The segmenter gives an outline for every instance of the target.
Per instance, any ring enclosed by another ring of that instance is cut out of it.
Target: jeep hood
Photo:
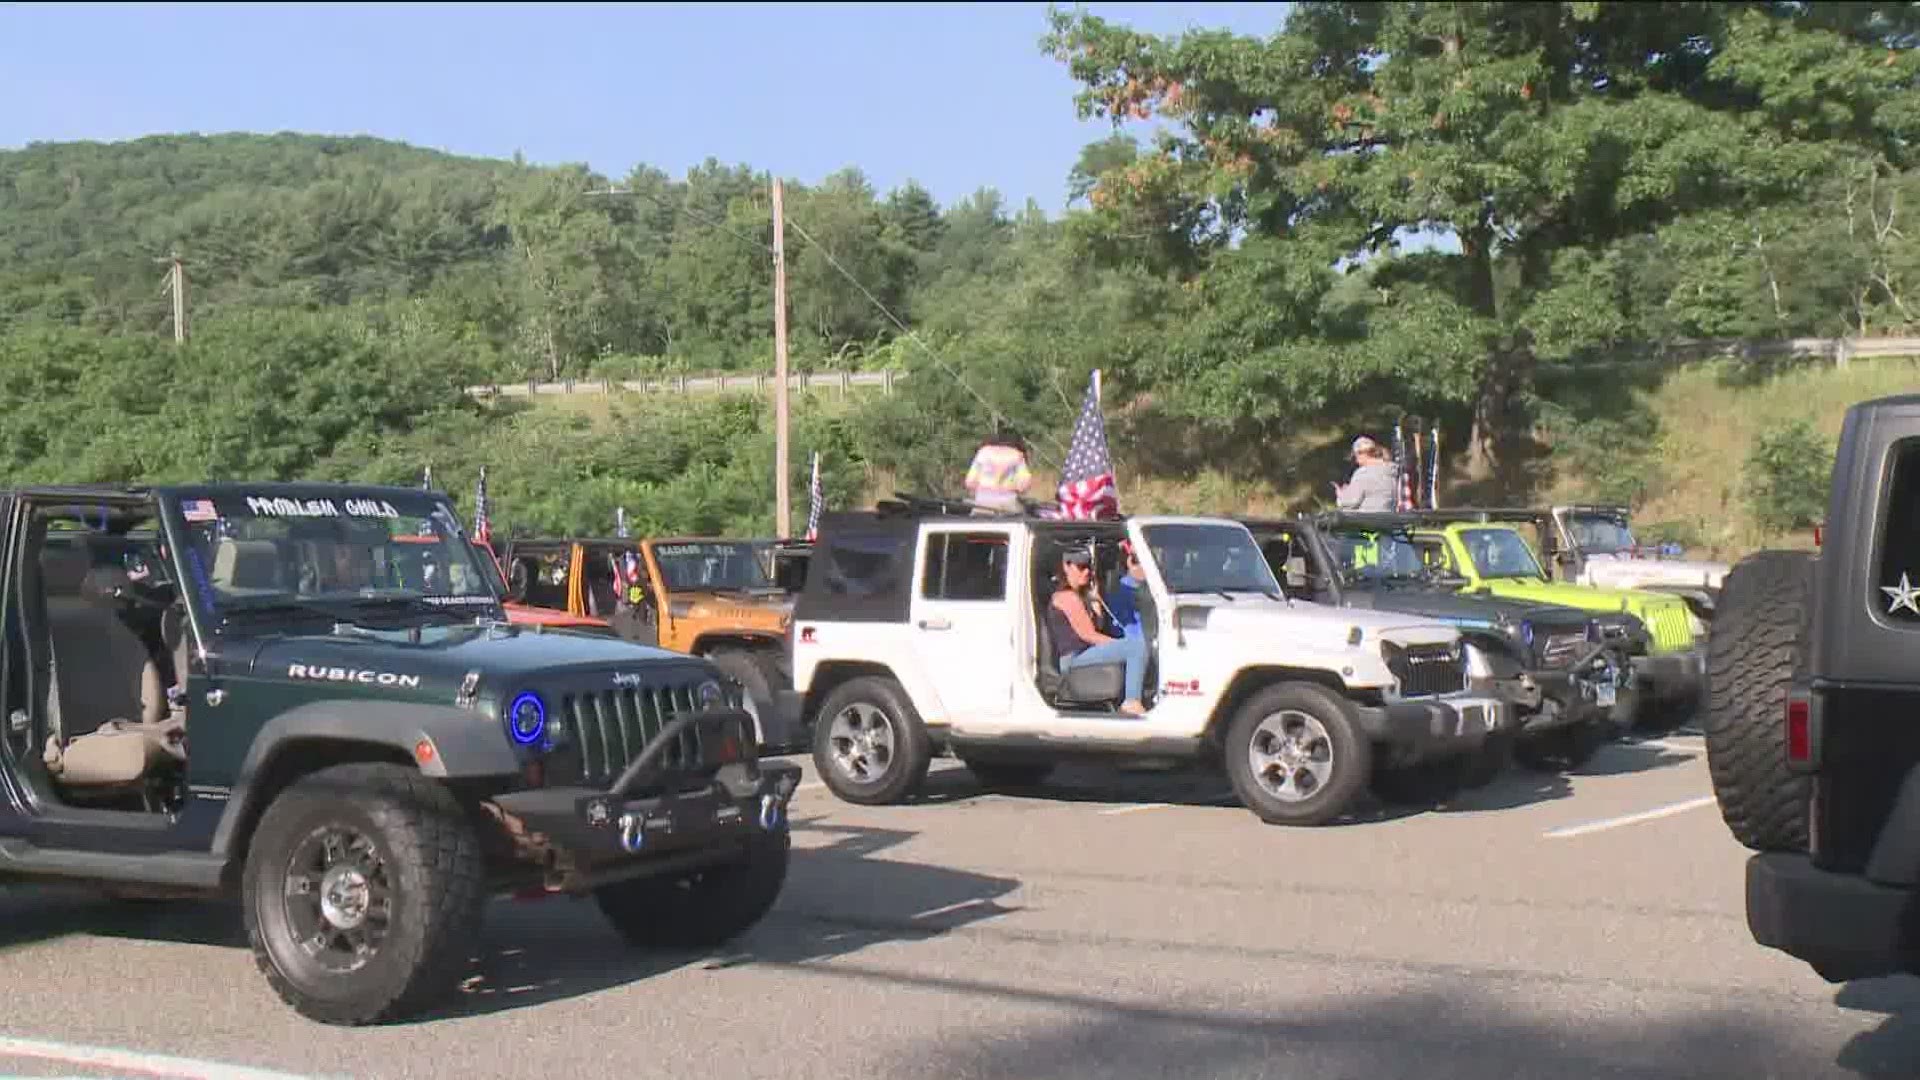
[[[1648,558],[1609,553],[1585,556],[1587,573],[1597,585],[1628,588],[1654,586],[1718,590],[1729,568],[1728,564],[1695,560]]]
[[[1657,605],[1680,601],[1671,594],[1634,589],[1619,589],[1559,582],[1549,582],[1531,578],[1488,579],[1487,583],[1513,597],[1548,604],[1579,608],[1591,611],[1630,610],[1631,606],[1651,603]]]
[[[1448,622],[1482,625],[1498,622],[1502,617],[1516,621],[1529,620],[1540,626],[1577,626],[1584,630],[1589,613],[1573,611],[1561,606],[1520,599],[1460,594],[1416,586],[1411,587],[1393,586],[1382,588],[1349,588],[1344,594],[1344,607],[1394,613]]]
[[[765,592],[757,594],[749,592],[674,590],[670,600],[670,612],[674,618],[724,621],[744,626],[763,625],[776,630],[783,628],[790,619],[795,599],[783,590],[769,587]]]
[[[480,671],[484,687],[493,688],[569,670],[612,670],[700,662],[684,655],[600,635],[536,629],[528,626],[500,623],[420,627],[418,642],[412,641],[412,629],[378,630],[347,627],[333,633],[314,633],[241,639],[226,647],[223,661],[234,674],[258,679],[353,685],[357,689],[452,699],[469,671]]]
[[[1360,627],[1368,644],[1383,638],[1403,644],[1445,643],[1457,639],[1457,632],[1445,623],[1419,615],[1351,607],[1337,607],[1307,600],[1284,601],[1251,594],[1236,594],[1232,600],[1216,594],[1183,594],[1177,598],[1177,607],[1205,607],[1211,609],[1205,631],[1256,640],[1297,641],[1306,636],[1322,647],[1345,644],[1352,627]]]

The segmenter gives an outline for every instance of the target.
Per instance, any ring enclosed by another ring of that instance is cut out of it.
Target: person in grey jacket
[[[1361,511],[1391,511],[1397,509],[1396,480],[1390,457],[1386,450],[1369,436],[1361,435],[1352,442],[1351,451],[1356,467],[1346,484],[1334,483],[1337,505],[1340,509]]]

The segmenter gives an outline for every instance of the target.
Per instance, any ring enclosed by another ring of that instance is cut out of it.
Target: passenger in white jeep
[[[1134,716],[1147,714],[1142,701],[1147,654],[1144,636],[1126,636],[1101,604],[1090,604],[1087,598],[1093,577],[1090,552],[1072,549],[1062,555],[1060,584],[1051,597],[1046,616],[1062,675],[1079,665],[1124,662],[1125,699],[1119,710]],[[1095,623],[1094,611],[1099,610],[1105,628]]]

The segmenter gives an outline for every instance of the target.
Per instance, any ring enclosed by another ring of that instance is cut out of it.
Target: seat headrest
[[[281,586],[282,566],[277,545],[271,540],[245,541],[223,538],[217,542],[211,578],[216,585],[230,589],[272,589]]]
[[[49,596],[75,597],[81,594],[82,586],[92,567],[91,555],[82,545],[68,543],[50,543],[41,549],[39,566],[45,593]]]

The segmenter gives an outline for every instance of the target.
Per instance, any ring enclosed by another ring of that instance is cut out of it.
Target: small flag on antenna
[[[808,541],[816,540],[820,518],[824,508],[824,497],[820,473],[820,454],[816,451],[812,458],[812,471],[810,485],[810,508],[806,536]]]
[[[490,543],[491,535],[488,511],[487,484],[487,466],[481,465],[476,487],[473,530],[476,540],[483,543]]]

